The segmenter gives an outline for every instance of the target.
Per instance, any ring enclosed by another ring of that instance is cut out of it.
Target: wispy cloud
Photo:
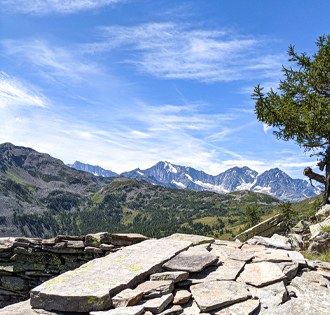
[[[90,74],[93,74],[99,71],[97,66],[91,62],[85,63],[80,61],[81,57],[79,58],[66,49],[52,45],[45,41],[41,40],[2,40],[1,43],[4,47],[7,55],[14,56],[19,62],[34,66],[36,70],[45,77],[53,81],[57,81],[63,83],[68,79],[72,81],[78,81],[82,80]]]
[[[11,106],[32,106],[45,107],[49,104],[49,100],[43,95],[37,89],[31,85],[23,82],[22,81],[3,72],[0,72],[0,108]]]
[[[121,1],[126,1],[124,0],[2,0],[0,1],[3,11],[8,11],[37,14],[38,15],[47,15],[53,13],[67,14],[71,14],[83,11],[100,8],[105,6],[109,6]]]
[[[85,45],[85,50],[90,53],[110,51],[119,48],[127,52],[124,62],[134,65],[140,71],[160,78],[171,79],[191,79],[206,82],[231,81],[259,77],[269,77],[281,67],[281,56],[272,54],[267,51],[266,39],[249,36],[242,36],[228,30],[217,30],[193,29],[188,26],[171,23],[151,23],[130,27],[113,26],[101,28],[106,39],[102,42]]]

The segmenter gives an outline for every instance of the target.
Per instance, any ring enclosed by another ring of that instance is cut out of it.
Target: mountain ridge
[[[202,191],[207,190],[223,194],[241,190],[248,190],[268,194],[283,201],[288,201],[297,202],[312,197],[316,196],[320,193],[320,189],[316,187],[312,187],[307,181],[300,179],[294,179],[278,168],[267,170],[260,174],[246,166],[242,167],[235,166],[217,175],[210,175],[203,171],[197,170],[191,167],[178,165],[165,161],[160,161],[153,166],[144,170],[138,168],[131,171],[121,173],[120,175],[131,178],[143,179],[150,183],[173,188]]]

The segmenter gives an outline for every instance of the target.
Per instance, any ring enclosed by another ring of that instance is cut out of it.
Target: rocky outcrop
[[[90,261],[97,258],[106,256],[119,250],[124,246],[134,244],[148,238],[139,234],[115,234],[113,238],[110,233],[104,232],[94,234],[90,234],[82,237],[61,235],[51,239],[26,238],[22,237],[14,238],[0,238],[0,308],[29,298],[30,290],[50,279],[71,270],[76,269]]]
[[[92,315],[131,314],[135,315],[170,314],[241,314],[330,314],[330,290],[329,286],[330,272],[330,263],[306,261],[299,252],[283,249],[280,239],[275,242],[264,237],[262,245],[216,240],[209,244],[194,245],[192,241],[197,236],[187,235],[176,235],[175,237],[156,240],[148,240],[123,248],[104,257],[94,259],[73,271],[69,271],[43,283],[32,290],[30,300],[5,307],[0,311],[1,315],[57,315],[88,314]],[[182,260],[190,259],[195,262],[188,271]],[[171,270],[167,271],[170,264]],[[197,260],[194,256],[199,256]]]
[[[245,241],[256,235],[261,236],[269,237],[276,233],[280,233],[284,231],[285,230],[285,226],[283,220],[283,214],[279,214],[266,220],[241,233],[235,237],[235,240]]]

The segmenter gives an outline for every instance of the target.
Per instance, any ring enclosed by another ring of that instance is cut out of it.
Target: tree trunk
[[[329,198],[330,194],[330,145],[329,145],[326,151],[326,155],[324,160],[325,162],[326,169],[325,184],[325,189],[323,198],[322,205],[330,204]]]

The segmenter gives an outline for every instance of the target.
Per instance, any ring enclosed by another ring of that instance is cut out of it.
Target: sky
[[[259,172],[278,167],[294,178],[305,178],[302,174],[304,167],[315,167],[317,157],[311,157],[294,143],[275,139],[272,129],[257,120],[251,95],[255,85],[260,84],[267,91],[271,87],[276,88],[282,76],[282,65],[288,66],[287,48],[292,43],[297,52],[311,55],[316,51],[315,40],[323,34],[329,34],[330,1],[284,0],[273,1],[255,0],[246,1],[204,0],[185,1],[173,0],[0,0],[0,143],[9,142],[34,149],[60,159],[66,163],[81,162],[99,166],[119,173],[137,168],[146,169],[161,160],[192,167],[215,175],[235,166],[247,166]]]

